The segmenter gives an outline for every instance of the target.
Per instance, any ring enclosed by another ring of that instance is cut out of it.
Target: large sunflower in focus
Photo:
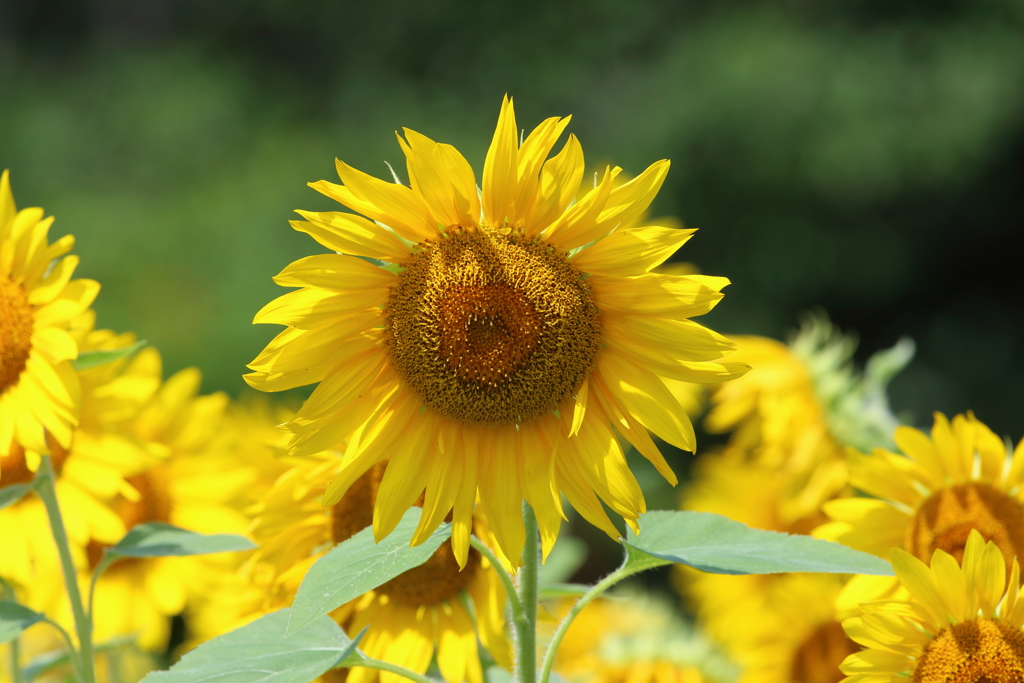
[[[0,178],[0,485],[30,481],[42,454],[70,447],[73,429],[79,421],[79,384],[70,361],[78,357],[78,345],[68,332],[71,321],[90,307],[99,290],[99,284],[91,280],[70,280],[79,260],[76,256],[66,256],[75,242],[70,234],[51,244],[47,237],[53,218],[45,218],[42,209],[32,208],[17,211],[9,183],[9,173],[5,170]]]
[[[647,431],[684,450],[696,449],[692,424],[662,378],[696,382],[720,382],[743,374],[745,364],[717,362],[734,347],[726,338],[688,320],[713,308],[727,279],[652,274],[694,231],[654,226],[622,229],[646,210],[664,180],[669,162],[660,160],[631,181],[616,186],[617,169],[607,168],[584,198],[573,203],[583,177],[583,153],[574,135],[558,154],[547,158],[569,119],[547,118],[520,143],[512,102],[505,99],[485,162],[480,194],[470,165],[455,149],[407,129],[399,142],[406,156],[410,186],[383,181],[336,162],[342,186],[320,180],[313,187],[359,214],[299,212],[307,221],[292,224],[338,254],[315,255],[293,263],[275,279],[281,285],[302,288],[274,300],[256,315],[255,322],[288,325],[250,365],[249,384],[260,390],[276,391],[318,382],[319,386],[287,426],[293,454],[311,454],[347,441],[345,458],[322,502],[335,504],[355,481],[383,458],[391,458],[374,511],[373,528],[378,539],[388,534],[420,494],[425,494],[424,515],[414,542],[422,542],[451,510],[453,514],[453,550],[464,565],[477,492],[502,551],[517,564],[525,536],[521,508],[524,498],[537,514],[545,554],[554,543],[562,515],[559,491],[590,522],[619,537],[600,501],[633,524],[646,507],[617,436],[629,442],[672,482],[677,481]]]

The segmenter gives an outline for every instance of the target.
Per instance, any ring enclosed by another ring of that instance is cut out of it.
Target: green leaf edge
[[[87,351],[80,352],[77,358],[71,361],[73,366],[76,371],[81,371],[86,370],[106,364],[132,355],[147,345],[149,341],[143,340],[139,340],[130,345],[116,349]]]

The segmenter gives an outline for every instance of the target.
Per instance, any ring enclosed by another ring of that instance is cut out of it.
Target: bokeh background
[[[404,125],[459,147],[479,171],[504,92],[514,95],[521,127],[531,127],[546,116],[570,114],[590,163],[614,162],[633,173],[666,156],[674,165],[653,213],[676,215],[699,232],[679,257],[734,280],[722,305],[705,320],[717,330],[785,337],[806,309],[822,306],[842,328],[859,332],[861,358],[909,334],[918,343],[918,356],[892,387],[893,406],[917,424],[930,424],[930,412],[973,410],[999,433],[1021,438],[1024,407],[1024,313],[1019,282],[1024,242],[1024,3],[1012,0],[820,0],[446,1],[347,2],[320,0],[0,0],[0,167],[10,168],[19,205],[41,205],[58,218],[53,234],[75,233],[82,274],[104,283],[97,307],[100,325],[136,332],[163,351],[168,372],[193,364],[205,371],[205,390],[243,391],[240,374],[276,330],[249,324],[255,311],[282,291],[269,279],[286,264],[319,248],[287,226],[293,209],[330,210],[330,202],[304,185],[333,175],[333,157],[387,178],[387,162],[403,167],[393,132]]]

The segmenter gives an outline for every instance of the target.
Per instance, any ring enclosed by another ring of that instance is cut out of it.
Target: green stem
[[[417,673],[398,665],[392,664],[388,662],[372,658],[362,654],[358,661],[350,663],[352,667],[362,667],[371,668],[394,673],[409,679],[418,683],[444,683],[433,678]],[[345,664],[347,667],[348,663],[346,660]]]
[[[520,618],[515,622],[516,632],[516,676],[518,683],[536,683],[537,678],[536,645],[536,629],[539,586],[540,542],[537,522],[533,509],[523,500],[523,514],[526,536],[523,552],[523,565],[519,573],[519,588]]]
[[[557,628],[547,649],[541,668],[540,683],[548,683],[554,663],[557,650],[561,642],[575,618],[589,603],[620,581],[636,573],[636,568],[627,566],[628,560],[621,567],[603,579],[584,594],[573,606]]]
[[[66,587],[73,612],[78,642],[79,673],[83,683],[95,683],[91,627],[91,623],[85,611],[77,578],[77,572],[72,559],[67,535],[60,511],[55,489],[55,476],[49,456],[43,456],[36,478],[37,483],[35,490],[44,503],[62,566]]]
[[[20,664],[20,647],[19,638],[16,637],[10,641],[9,654],[11,661],[11,677],[12,683],[23,683],[23,679]]]
[[[521,618],[522,609],[516,589],[512,579],[490,548],[475,536],[470,536],[470,545],[488,560],[501,580],[506,591],[511,608],[514,623]]]

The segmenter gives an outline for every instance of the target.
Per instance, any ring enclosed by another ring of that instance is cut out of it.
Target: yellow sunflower
[[[32,208],[17,211],[9,183],[9,173],[5,170],[0,177],[0,486],[30,480],[42,454],[69,449],[73,431],[79,420],[79,384],[70,362],[78,356],[78,346],[68,331],[71,321],[90,307],[99,290],[99,284],[91,280],[70,280],[79,260],[76,256],[64,256],[73,248],[74,238],[68,235],[50,245],[47,234],[54,218],[45,218],[42,209]]]
[[[118,494],[109,503],[124,530],[145,522],[164,522],[203,533],[246,533],[249,522],[240,509],[245,503],[245,490],[256,474],[244,461],[244,454],[223,447],[226,442],[217,439],[224,427],[223,415],[228,398],[222,393],[198,397],[200,373],[192,367],[175,374],[160,386],[140,410],[113,436],[135,443],[137,457],[134,469],[126,472],[129,489]],[[134,559],[121,560],[108,568],[96,585],[94,624],[97,643],[123,635],[136,635],[141,648],[160,651],[167,645],[171,616],[182,613],[190,601],[213,584],[217,571],[234,571],[236,557],[202,557]],[[159,379],[162,370],[158,352],[145,348],[132,362],[149,368]],[[105,542],[95,537],[87,546],[83,571],[95,568],[101,558]]]
[[[851,450],[849,458],[851,484],[872,497],[847,497],[825,503],[824,510],[831,521],[816,529],[814,534],[885,558],[893,547],[903,549],[923,561],[929,561],[936,550],[941,550],[961,560],[970,531],[975,530],[998,546],[1007,563],[1024,553],[1024,439],[1010,456],[1007,445],[971,413],[955,416],[951,423],[943,414],[935,413],[931,437],[912,427],[898,427],[894,439],[903,455],[877,448],[870,456]],[[839,601],[844,616],[860,602],[893,595],[899,584],[892,577],[858,577],[850,583]]]
[[[618,538],[601,502],[633,524],[645,507],[642,491],[627,466],[618,435],[638,449],[673,484],[676,479],[647,431],[686,451],[695,449],[692,425],[663,379],[717,383],[743,374],[745,364],[717,362],[734,347],[727,339],[688,320],[709,310],[719,301],[726,278],[652,274],[694,231],[651,226],[620,230],[646,209],[664,181],[669,162],[660,160],[630,182],[614,187],[619,168],[607,168],[582,200],[572,203],[584,175],[581,144],[571,135],[560,153],[546,159],[569,119],[547,118],[520,143],[511,99],[505,99],[484,167],[481,192],[468,162],[454,148],[407,129],[399,143],[406,157],[410,185],[381,181],[337,161],[342,186],[320,180],[313,187],[359,214],[298,212],[306,219],[292,224],[335,252],[297,260],[274,279],[283,286],[300,287],[263,307],[254,322],[288,325],[250,365],[249,385],[267,392],[320,383],[289,424],[291,453],[311,454],[347,441],[344,459],[322,502],[333,505],[376,462],[391,457],[372,520],[377,539],[388,534],[411,504],[425,491],[425,513],[414,542],[421,542],[452,511],[454,553],[464,566],[477,492],[503,553],[518,566],[525,533],[520,509],[524,498],[537,513],[545,555],[555,541],[562,516],[560,490],[584,518]]]
[[[482,683],[482,672],[477,647],[478,638],[498,662],[510,667],[511,652],[504,634],[505,590],[497,574],[476,550],[470,550],[465,567],[460,571],[447,541],[425,564],[344,605],[331,615],[353,636],[369,626],[359,648],[368,655],[424,673],[435,655],[442,677],[450,683]],[[378,463],[358,479],[337,504],[326,508],[319,503],[343,456],[330,451],[302,459],[280,477],[264,498],[252,527],[252,535],[260,547],[229,590],[215,592],[195,617],[197,631],[209,637],[290,603],[309,567],[329,549],[372,523],[373,505],[388,465]],[[347,673],[348,683],[377,680],[377,670],[358,668]],[[486,541],[493,538],[479,513],[474,518],[474,532]],[[403,680],[393,674],[380,673],[384,683]],[[474,605],[471,613],[459,596],[464,592]],[[328,673],[323,680],[332,680],[339,673]]]
[[[716,387],[711,396],[712,407],[704,423],[710,433],[733,432],[729,440],[727,460],[739,466],[739,461],[748,460],[778,484],[784,482],[788,490],[775,492],[772,497],[780,507],[770,513],[782,527],[799,525],[800,521],[814,516],[823,501],[837,494],[846,483],[844,451],[829,428],[828,416],[819,396],[807,362],[789,346],[768,338],[739,336],[734,338],[738,346],[737,357],[750,364],[754,370],[738,380]]]
[[[844,633],[837,618],[835,601],[844,583],[844,577],[831,575],[787,574],[760,583],[756,592],[741,593],[736,605],[726,607],[729,611],[714,622],[718,627],[713,636],[743,670],[739,683],[837,683],[843,677],[838,667],[846,656],[859,649]],[[727,592],[731,587],[723,582],[717,586]]]
[[[159,386],[158,367],[156,377],[143,359],[117,361],[78,372],[77,381],[81,389],[81,416],[68,451],[54,443],[51,458],[56,477],[55,488],[73,553],[81,565],[85,560],[85,549],[90,540],[113,544],[127,531],[121,520],[108,506],[115,496],[136,493],[125,479],[146,456],[137,443],[118,434],[117,426],[136,414]],[[34,496],[28,496],[0,511],[0,576],[22,588],[31,588],[32,601],[37,608],[44,609],[61,596],[61,580],[51,584],[38,580],[39,573],[60,572],[46,514],[42,501]],[[133,335],[93,329],[94,314],[90,309],[70,323],[69,332],[80,351],[108,350],[127,346],[135,340]],[[33,475],[25,461],[25,450],[17,443],[4,461],[6,467],[19,464],[14,477],[28,482]]]
[[[731,683],[736,677],[736,669],[711,642],[681,621],[667,604],[648,595],[625,593],[611,598],[596,600],[585,607],[570,627],[560,645],[554,669],[567,683]],[[566,601],[552,608],[560,618],[571,608],[572,602]]]
[[[1024,602],[1021,598],[1018,560],[1004,555],[998,543],[984,541],[982,534],[972,529],[960,547],[960,561],[939,548],[931,558],[930,567],[913,555],[899,549],[892,549],[892,565],[908,599],[871,602],[861,605],[861,614],[843,622],[843,627],[851,638],[867,648],[848,657],[841,666],[846,683],[887,683],[901,681],[917,683],[1020,683],[1024,678]]]

